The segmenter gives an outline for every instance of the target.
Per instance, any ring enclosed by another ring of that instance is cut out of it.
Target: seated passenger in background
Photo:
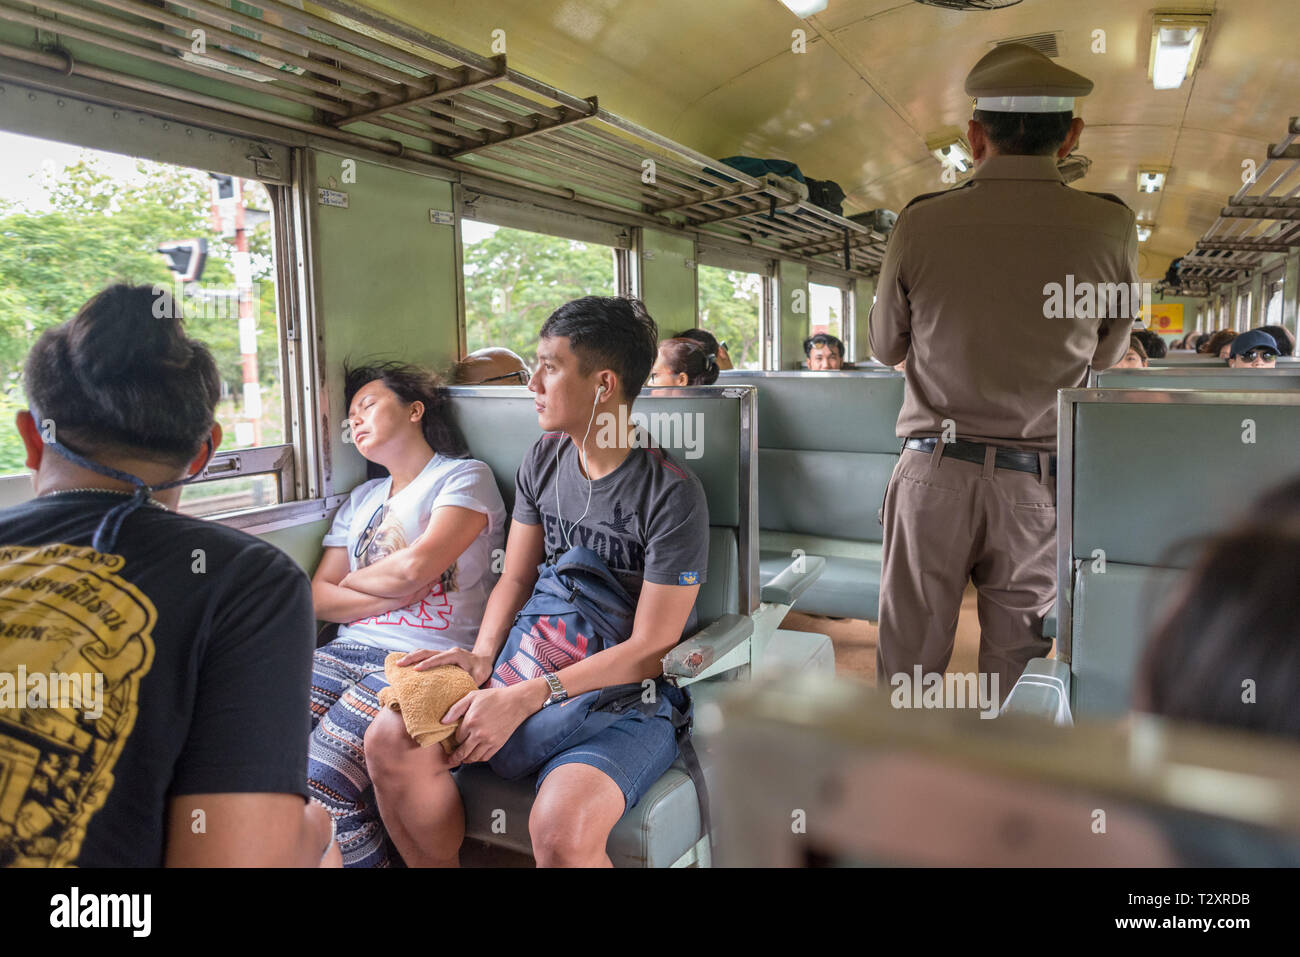
[[[1226,359],[1229,353],[1229,347],[1237,334],[1231,330],[1219,330],[1210,335],[1198,348],[1198,353]]]
[[[597,551],[636,606],[632,634],[621,642],[549,673],[523,663],[523,679],[509,685],[494,676],[491,687],[469,693],[445,714],[444,724],[461,719],[457,750],[449,757],[438,747],[418,748],[395,712],[380,714],[366,738],[366,751],[385,824],[408,865],[455,866],[465,834],[464,807],[450,771],[460,764],[490,760],[523,722],[547,704],[606,687],[656,678],[657,714],[629,708],[610,727],[546,759],[537,774],[537,793],[528,824],[538,866],[610,866],[605,845],[614,826],[679,755],[676,735],[665,704],[687,713],[690,698],[662,680],[662,658],[680,639],[694,616],[694,602],[707,570],[709,518],[701,482],[630,424],[614,441],[597,421],[623,423],[654,361],[658,329],[639,300],[587,297],[565,304],[549,317],[540,332],[537,372],[530,381],[543,434],[526,454],[517,476],[517,493],[502,577],[492,593],[473,651],[412,655],[427,658],[420,668],[459,663],[481,684],[490,678],[515,616],[532,595],[540,566],[580,544]]]
[[[827,334],[819,334],[806,338],[803,344],[809,371],[835,371],[843,369],[844,344],[838,337]]]
[[[1124,357],[1116,364],[1115,368],[1148,368],[1148,358],[1142,340],[1134,333],[1130,338],[1129,347]]]
[[[1295,338],[1291,331],[1284,326],[1276,325],[1259,326],[1259,330],[1268,334],[1274,338],[1280,356],[1293,356],[1295,348]]]
[[[308,781],[315,798],[333,814],[345,866],[385,866],[393,864],[367,773],[363,739],[377,709],[379,692],[388,685],[383,666],[387,653],[472,648],[494,579],[492,552],[504,543],[505,511],[494,477],[486,464],[466,457],[463,442],[446,415],[446,395],[434,375],[411,365],[387,363],[345,370],[345,396],[352,439],[362,456],[388,470],[389,476],[368,481],[355,488],[336,514],[311,586],[317,618],[342,624],[335,639],[316,651],[313,663]]]
[[[674,335],[673,338],[680,339],[691,339],[704,345],[707,351],[716,356],[717,367],[721,371],[733,370],[733,364],[730,359],[726,342],[720,342],[710,333],[704,329],[695,328],[685,330]]]
[[[708,353],[705,346],[693,339],[676,338],[659,341],[656,360],[651,370],[648,386],[686,386],[715,384],[719,371],[715,355]]]
[[[1247,520],[1210,541],[1181,584],[1177,601],[1152,636],[1137,674],[1134,708],[1171,718],[1300,739],[1300,645],[1296,637],[1296,623],[1300,618],[1300,590],[1296,586],[1296,568],[1300,566],[1300,480],[1294,479],[1252,502]]]
[[[1235,337],[1228,348],[1228,366],[1232,368],[1275,368],[1278,351],[1276,342],[1271,335],[1261,330],[1251,330]]]
[[[490,384],[513,385],[527,385],[530,375],[527,365],[522,358],[511,350],[503,347],[488,347],[471,353],[452,368],[452,384],[459,385]]]
[[[1144,348],[1146,356],[1151,359],[1159,359],[1167,357],[1168,348],[1163,337],[1150,329],[1134,330],[1132,335],[1138,338]]]
[[[114,285],[90,299],[73,319],[45,330],[27,356],[22,382],[31,408],[16,415],[37,498],[0,512],[0,673],[11,692],[0,703],[0,866],[317,866],[327,850],[337,865],[329,817],[305,789],[308,678],[314,627],[307,576],[280,550],[243,532],[176,512],[183,482],[204,470],[223,434],[213,418],[222,380],[208,347],[186,336],[177,306],[161,287]]]

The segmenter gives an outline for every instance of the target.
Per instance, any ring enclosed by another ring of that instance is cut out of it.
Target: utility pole
[[[213,174],[213,199],[211,209],[214,225],[227,238],[233,238],[235,251],[231,261],[235,279],[235,297],[238,304],[238,325],[243,387],[242,414],[236,424],[236,445],[241,447],[262,445],[261,402],[257,368],[256,318],[242,179],[234,176],[220,176]]]

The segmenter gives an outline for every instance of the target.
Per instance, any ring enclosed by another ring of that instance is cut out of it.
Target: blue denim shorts
[[[557,754],[544,764],[537,774],[536,785],[538,789],[551,771],[565,764],[586,764],[608,775],[619,787],[625,796],[625,811],[634,807],[647,790],[668,770],[679,754],[672,722],[666,717],[648,716],[639,711],[629,710],[617,721],[596,735],[569,749]],[[681,690],[660,682],[659,689],[681,713],[689,706],[688,698]]]

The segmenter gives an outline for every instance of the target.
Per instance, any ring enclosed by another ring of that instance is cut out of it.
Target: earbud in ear
[[[598,400],[604,394],[605,390],[604,386],[600,385],[597,390],[596,397]]]

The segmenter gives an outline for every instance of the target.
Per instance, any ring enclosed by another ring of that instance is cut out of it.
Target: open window
[[[0,180],[0,423],[0,476],[13,477],[6,502],[29,496],[23,446],[11,424],[15,412],[26,407],[20,373],[30,347],[45,329],[72,317],[85,302],[107,285],[123,282],[167,289],[183,312],[188,334],[205,343],[214,354],[222,381],[216,414],[225,436],[202,478],[183,490],[181,511],[207,515],[284,502],[295,498],[294,444],[285,392],[284,331],[279,317],[276,213],[286,188],[215,170],[157,162],[0,131],[0,152],[7,156],[9,174]]]
[[[1280,264],[1264,275],[1262,283],[1262,292],[1264,303],[1263,314],[1260,325],[1282,325],[1283,301],[1285,278],[1285,264]]]
[[[548,316],[561,305],[580,296],[618,296],[617,249],[611,246],[471,220],[461,219],[465,306],[465,345],[467,353],[486,347],[506,347],[519,354],[531,367],[535,362],[538,332]]]

